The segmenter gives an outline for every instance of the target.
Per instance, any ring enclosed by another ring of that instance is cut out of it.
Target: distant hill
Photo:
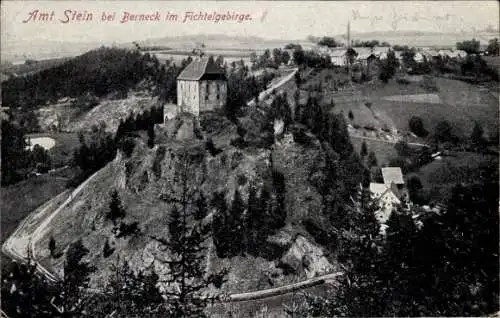
[[[310,44],[308,40],[272,39],[267,39],[255,36],[230,36],[222,34],[198,34],[196,35],[170,36],[137,41],[141,45],[149,46],[158,45],[162,45],[177,48],[184,48],[191,49],[203,44],[204,44],[206,48],[229,49],[234,50],[240,49],[253,50],[281,47],[291,42],[296,43],[306,43]]]
[[[351,33],[351,38],[354,40],[359,40],[363,41],[370,40],[376,40],[388,42],[392,45],[405,45],[421,47],[425,46],[432,47],[454,47],[457,42],[467,40],[474,38],[478,40],[483,44],[487,44],[489,40],[495,37],[498,37],[498,33],[485,32],[471,33],[452,33],[413,31],[373,31],[375,32],[357,33]],[[338,35],[337,38],[344,38],[345,35]]]
[[[2,63],[7,61],[15,63],[23,63],[26,59],[41,60],[76,56],[95,48],[101,47],[104,43],[98,42],[74,42],[52,41],[42,40],[34,41],[18,40],[16,41],[11,41],[2,43],[2,50],[1,55],[2,59]]]
[[[2,104],[11,107],[21,107],[25,109],[35,108],[57,100],[62,97],[77,97],[87,94],[98,97],[117,92],[124,94],[130,89],[134,88],[139,82],[155,77],[159,69],[157,60],[153,59],[148,55],[143,55],[137,51],[115,48],[108,48],[102,47],[68,60],[59,65],[40,71],[40,72],[12,78],[2,83]]]

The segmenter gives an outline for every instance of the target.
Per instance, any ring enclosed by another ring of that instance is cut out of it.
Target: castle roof
[[[216,64],[213,60],[206,57],[199,57],[201,58],[196,58],[188,65],[184,69],[177,78],[177,80],[193,80],[197,81],[202,79],[203,76],[225,78],[225,74],[224,70]]]

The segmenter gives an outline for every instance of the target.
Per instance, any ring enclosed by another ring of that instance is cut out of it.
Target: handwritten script
[[[420,13],[416,12],[410,14],[406,13],[402,13],[397,10],[393,8],[392,13],[386,16],[378,15],[363,15],[357,10],[352,10],[352,20],[356,21],[357,20],[368,21],[370,24],[370,26],[375,26],[383,21],[389,22],[389,23],[393,30],[398,30],[403,23],[408,22],[419,22],[426,21],[430,23],[434,24],[436,29],[441,29],[451,22],[455,21],[459,21],[462,26],[461,32],[467,32],[463,27],[463,20],[462,18],[452,14],[432,15],[424,15]],[[471,26],[470,31],[476,32],[475,28]]]

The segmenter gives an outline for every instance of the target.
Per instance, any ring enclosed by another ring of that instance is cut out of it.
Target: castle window
[[[218,93],[216,98],[217,98],[218,101],[220,99],[220,95]]]
[[[220,91],[220,87],[218,83],[217,84],[217,91],[219,92]]]

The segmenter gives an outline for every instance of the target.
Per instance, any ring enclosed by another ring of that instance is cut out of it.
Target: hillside
[[[123,49],[102,47],[71,59],[61,64],[39,72],[9,79],[2,83],[2,104],[7,107],[29,109],[38,108],[47,104],[54,103],[63,97],[81,97],[87,95],[94,98],[104,97],[110,94],[121,96],[126,96],[127,92],[143,81],[155,82],[156,78],[161,75],[158,61],[147,54],[143,55],[137,51]],[[71,105],[79,109],[93,107],[92,102],[85,101]]]
[[[142,138],[136,137],[136,146],[129,158],[122,151],[86,185],[82,192],[51,221],[49,227],[36,239],[35,248],[41,263],[60,272],[64,257],[55,259],[50,257],[48,242],[51,236],[55,238],[58,251],[63,252],[71,242],[81,238],[90,251],[89,260],[97,268],[92,280],[92,286],[101,287],[109,273],[109,266],[116,261],[116,257],[131,262],[132,268],[139,269],[153,264],[161,276],[166,272],[165,265],[159,261],[161,255],[158,245],[150,236],[164,237],[168,235],[168,221],[172,206],[165,198],[179,195],[183,184],[178,175],[186,154],[190,158],[188,187],[194,196],[206,198],[208,212],[201,224],[212,224],[219,213],[213,202],[216,193],[222,193],[227,206],[232,209],[236,194],[241,195],[244,207],[249,204],[250,188],[256,188],[261,197],[266,190],[270,195],[265,204],[278,207],[280,194],[273,185],[275,173],[282,174],[284,181],[284,195],[285,217],[282,223],[265,234],[258,248],[227,257],[221,257],[213,241],[209,239],[209,270],[225,267],[230,270],[224,289],[233,292],[240,292],[281,285],[335,269],[334,249],[329,249],[317,243],[309,232],[302,226],[303,222],[313,223],[320,227],[329,220],[323,213],[324,199],[318,188],[325,176],[322,172],[332,154],[311,134],[311,142],[307,146],[294,142],[291,134],[267,149],[259,149],[253,146],[235,148],[230,141],[238,136],[236,126],[219,114],[207,114],[201,120],[201,130],[204,138],[212,138],[217,150],[215,155],[205,149],[205,141],[195,138],[192,126],[197,124],[189,116],[156,128],[157,144],[150,150]],[[113,223],[105,218],[110,199],[109,192],[116,188],[127,214],[122,222],[128,224],[138,222],[140,234],[120,237],[112,233]],[[116,251],[108,258],[103,257],[103,245],[107,240]],[[258,121],[246,118],[246,127],[257,125]],[[306,254],[309,260],[307,264],[302,261]]]

